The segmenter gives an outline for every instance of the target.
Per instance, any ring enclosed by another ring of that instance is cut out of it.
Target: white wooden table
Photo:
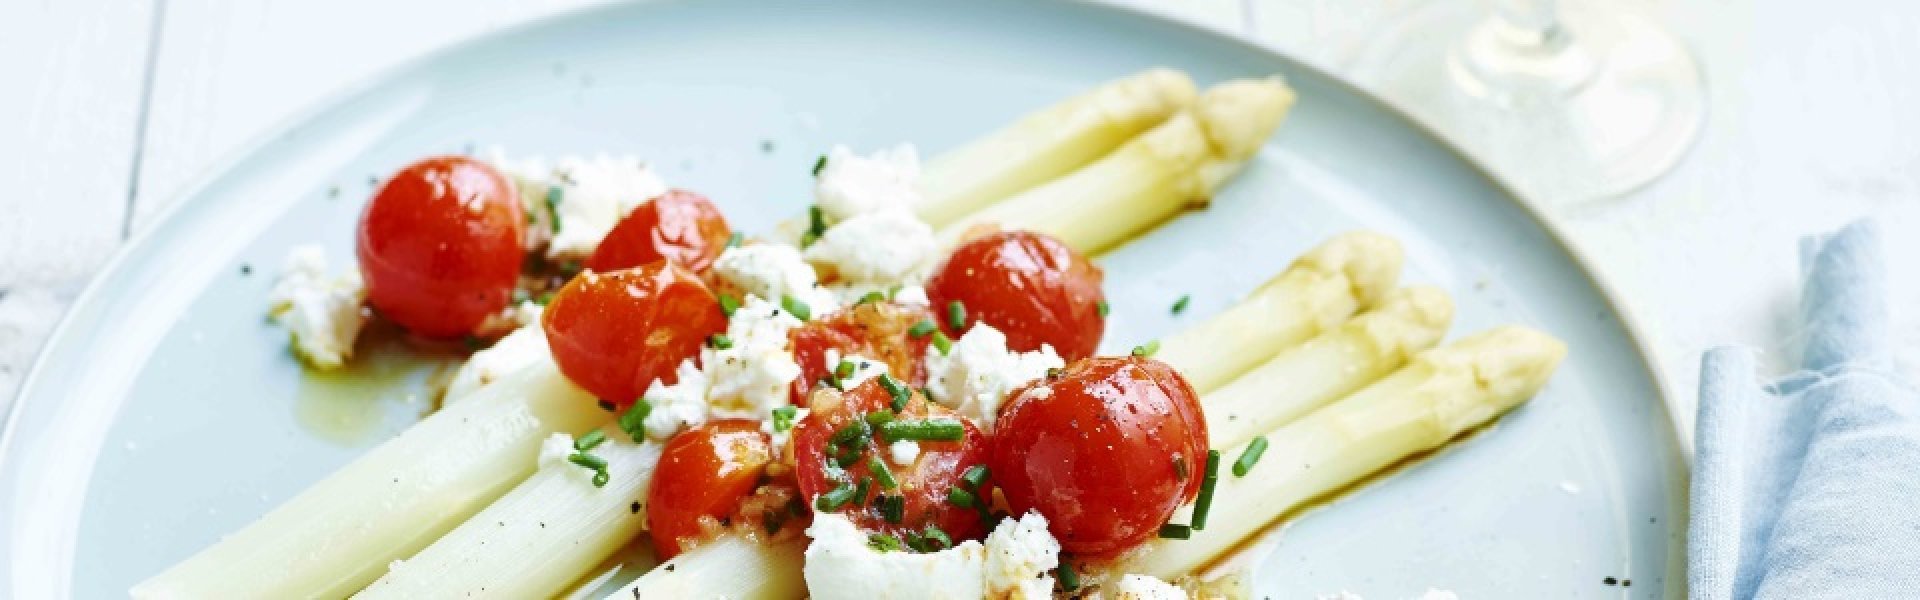
[[[513,23],[595,4],[602,0],[281,0],[13,0],[0,6],[0,136],[0,327],[0,408],[8,404],[42,342],[64,310],[119,245],[148,224],[197,176],[220,165],[248,141],[370,72]],[[1842,0],[1813,4],[1780,0],[1613,0],[1665,22],[1695,50],[1707,73],[1712,107],[1704,135],[1685,162],[1665,179],[1615,204],[1556,217],[1623,295],[1646,332],[1672,389],[1677,418],[1690,433],[1698,356],[1703,347],[1744,342],[1790,358],[1796,297],[1795,238],[1871,213],[1886,218],[1891,256],[1916,256],[1920,241],[1907,241],[1920,214],[1920,3]],[[1338,72],[1374,31],[1419,0],[1130,0],[1157,10],[1256,39]],[[1920,354],[1920,328],[1900,320],[1910,359]],[[1920,299],[1912,285],[1896,295],[1896,312]]]

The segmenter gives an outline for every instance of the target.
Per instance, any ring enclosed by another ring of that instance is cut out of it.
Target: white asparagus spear
[[[594,398],[567,381],[549,361],[485,386],[467,400],[435,413],[294,497],[254,523],[132,589],[135,598],[292,597],[345,597],[379,577],[391,560],[413,554],[533,473],[540,439],[552,431],[583,431],[604,421],[606,413],[596,408]]]
[[[1318,406],[1378,379],[1406,362],[1408,354],[1431,347],[1441,337],[1451,317],[1452,304],[1445,294],[1431,288],[1416,288],[1389,293],[1376,311],[1354,318],[1339,329],[1274,356],[1267,362],[1210,394],[1202,388],[1202,406],[1209,418],[1209,435],[1215,447],[1235,447],[1252,437],[1245,427],[1227,426],[1223,432],[1216,432],[1214,423],[1225,410],[1238,411],[1247,422],[1271,422]],[[711,559],[689,553],[679,558],[696,573],[756,572],[802,568],[799,557],[772,553]],[[643,578],[607,599],[614,600],[636,597],[672,597]],[[753,588],[755,595],[776,598],[796,598],[806,595],[803,589]],[[1163,349],[1160,358],[1172,364],[1189,363],[1197,357],[1184,355],[1180,349]],[[1229,311],[1217,318],[1258,318],[1257,313]],[[732,572],[707,562],[730,559]],[[748,560],[795,560],[794,566]],[[704,585],[722,585],[716,579]]]
[[[1171,579],[1194,572],[1305,502],[1349,486],[1386,467],[1417,454],[1437,448],[1466,431],[1485,424],[1539,392],[1566,353],[1565,344],[1544,333],[1523,327],[1505,325],[1423,353],[1411,365],[1364,389],[1265,435],[1269,445],[1244,478],[1231,473],[1231,466],[1246,450],[1248,443],[1224,449],[1206,530],[1194,531],[1190,540],[1156,540],[1105,570],[1110,573],[1136,573]]]
[[[1453,303],[1445,293],[1433,287],[1418,286],[1391,291],[1375,308],[1344,323],[1336,329],[1283,352],[1208,395],[1203,400],[1209,439],[1214,447],[1233,447],[1346,395],[1400,368],[1415,354],[1435,346],[1444,335],[1453,315]]]
[[[806,596],[802,571],[807,538],[801,536],[773,545],[755,539],[729,535],[718,538],[681,554],[657,567],[622,589],[607,595],[607,600],[706,598],[725,598],[743,600],[790,600]]]
[[[980,227],[1031,229],[1034,222],[1063,224],[1053,234],[1084,253],[1101,253],[1171,217],[1189,206],[1202,205],[1259,150],[1293,105],[1296,95],[1277,77],[1232,81],[1215,86],[1202,93],[1191,110],[1179,113],[1097,161],[1067,175],[994,204],[946,226],[938,235],[952,245]],[[1140,219],[1071,218],[1067,215],[1139,214]]]
[[[1225,384],[1280,351],[1338,326],[1359,310],[1371,306],[1396,285],[1404,258],[1399,243],[1389,237],[1371,232],[1349,232],[1329,239],[1294,261],[1288,269],[1266,283],[1240,303],[1196,327],[1161,341],[1161,359],[1178,369],[1197,390],[1210,390]]]
[[[936,229],[1025,189],[1050,181],[1098,159],[1126,141],[1192,105],[1197,90],[1189,77],[1178,71],[1158,67],[1106,83],[1087,92],[1028,115],[1008,127],[972,141],[931,161],[918,182],[924,196],[915,213]]]

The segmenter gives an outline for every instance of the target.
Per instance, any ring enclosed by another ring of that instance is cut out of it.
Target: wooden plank
[[[0,94],[0,141],[0,201],[0,411],[7,406],[42,342],[69,303],[120,243],[127,205],[156,4],[151,0],[0,3],[0,81],[7,81],[7,93]]]

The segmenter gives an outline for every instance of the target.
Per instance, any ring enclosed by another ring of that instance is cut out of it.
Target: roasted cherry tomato
[[[1098,307],[1104,302],[1101,271],[1062,242],[1050,236],[1028,231],[997,232],[972,240],[958,247],[927,286],[939,322],[956,339],[965,329],[951,324],[951,304],[957,300],[964,308],[964,325],[983,321],[1004,333],[1010,350],[1036,351],[1044,344],[1050,345],[1068,362],[1094,354],[1106,325]]]
[[[843,394],[826,387],[813,395],[811,411],[793,431],[793,448],[801,499],[817,511],[840,513],[867,531],[893,534],[906,541],[925,534],[929,526],[936,527],[955,543],[985,535],[985,503],[991,500],[991,482],[974,485],[961,479],[970,468],[986,463],[986,439],[970,422],[915,392],[899,414],[891,410],[892,395],[874,378]],[[936,422],[961,428],[961,435],[954,441],[918,441],[919,453],[910,464],[894,464],[880,426],[869,425],[868,415],[885,415],[892,423]],[[956,505],[950,496],[957,487],[974,500],[971,506]],[[901,503],[897,520],[890,518],[883,504],[896,500]],[[876,474],[876,465],[884,464],[886,475]],[[889,476],[894,486],[885,485]]]
[[[522,265],[523,208],[512,183],[492,167],[468,157],[445,156],[425,159],[404,168],[385,183],[363,212],[358,229],[357,257],[367,288],[367,301],[385,317],[418,335],[442,339],[469,334],[489,315],[499,312],[508,304]]]
[[[909,388],[924,385],[925,375],[921,360],[928,344],[927,337],[915,338],[908,334],[913,325],[931,317],[926,311],[916,306],[899,305],[888,302],[871,302],[854,306],[823,319],[812,321],[792,331],[790,337],[795,361],[801,368],[801,374],[792,384],[792,403],[806,407],[810,392],[824,380],[837,365],[827,363],[828,350],[834,350],[842,357],[853,355],[885,362],[889,373],[896,374]]]
[[[644,203],[634,209],[604,237],[586,264],[587,268],[604,272],[647,264],[664,258],[675,262],[694,272],[704,272],[723,251],[731,233],[724,216],[706,197],[693,192],[675,189]]]
[[[675,366],[696,354],[710,335],[724,331],[726,318],[712,293],[698,277],[678,265],[663,260],[636,268],[604,273],[587,271],[572,279],[553,297],[541,318],[553,357],[562,373],[575,383],[600,398],[620,406],[631,405],[656,378],[673,383]]]
[[[707,530],[720,524],[718,520],[732,515],[746,497],[753,492],[773,455],[769,436],[760,430],[759,420],[728,419],[711,422],[675,435],[664,447],[647,494],[646,507],[649,531],[658,559],[668,560],[685,549],[684,540],[699,539]],[[714,521],[704,528],[702,518]]]
[[[1192,500],[1200,489],[1208,444],[1205,422],[1196,394],[1180,375],[1164,363],[1140,357],[1102,357],[1073,362],[1062,372],[1034,381],[1012,393],[996,424],[989,464],[1014,515],[1038,509],[1066,551],[1088,556],[1105,555],[1127,549],[1155,535],[1177,507]]]

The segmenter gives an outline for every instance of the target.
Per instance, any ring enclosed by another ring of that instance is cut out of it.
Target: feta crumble
[[[576,156],[563,157],[550,166],[540,159],[510,161],[496,150],[488,161],[515,179],[524,206],[531,218],[527,242],[532,249],[544,241],[549,260],[582,260],[590,256],[601,240],[622,219],[636,207],[665,193],[667,185],[646,162],[632,156],[614,157],[603,154],[590,159]]]
[[[1002,595],[1015,598],[1050,598],[1055,579],[1046,573],[1057,567],[1061,546],[1048,530],[1046,519],[1037,512],[1029,512],[1016,521],[1005,518],[986,539],[987,556],[985,567],[986,585],[997,597]]]
[[[660,378],[653,381],[643,396],[644,400],[650,403],[651,409],[644,420],[644,427],[649,438],[664,442],[682,430],[703,424],[707,421],[709,410],[707,399],[708,378],[695,364],[691,358],[682,362],[676,370],[677,382],[667,386]]]
[[[329,276],[324,252],[319,245],[302,245],[291,250],[284,264],[281,275],[270,295],[269,315],[289,329],[293,351],[312,367],[323,370],[338,368],[352,355],[354,343],[369,317],[363,306],[366,292],[358,271],[353,269],[337,277]]]
[[[1108,587],[1112,595],[1110,600],[1186,600],[1190,597],[1179,587],[1149,575],[1130,574],[1123,576]]]
[[[711,271],[722,282],[747,295],[755,295],[777,303],[789,296],[807,305],[812,316],[824,315],[838,309],[839,304],[834,295],[819,284],[814,269],[806,263],[797,249],[783,244],[754,244],[726,249],[715,261]]]
[[[802,373],[801,367],[794,361],[789,345],[789,333],[803,324],[792,315],[757,295],[748,295],[729,320],[727,334],[733,345],[724,351],[708,347],[702,350],[701,359],[710,387],[707,392],[716,415],[727,417],[768,419],[772,409],[789,404],[789,384]]]
[[[851,375],[841,379],[841,386],[849,391],[865,382],[888,372],[886,362],[871,359],[855,354],[849,354],[842,357],[838,348],[828,348],[823,354],[824,369],[828,372],[835,372],[839,364],[844,361],[852,364],[854,368]]]
[[[894,284],[917,284],[925,280],[939,254],[931,227],[903,209],[854,216],[831,227],[802,254],[807,262],[838,279],[851,283]]]
[[[1045,375],[1048,369],[1064,367],[1064,362],[1050,346],[1043,345],[1040,350],[1032,352],[1014,352],[1007,349],[1005,335],[987,324],[977,323],[955,342],[946,356],[930,352],[926,358],[928,377],[928,392],[933,400],[972,419],[986,432],[991,432],[999,411],[1008,394],[1016,388]]]
[[[969,540],[942,551],[929,553],[878,552],[869,545],[869,536],[838,513],[818,513],[806,533],[812,539],[806,551],[803,576],[815,600],[883,598],[1048,598],[1054,581],[1045,573],[1058,565],[1059,544],[1047,530],[1045,518],[1032,511],[1018,520],[1004,519],[984,542]]]
[[[899,466],[906,466],[915,462],[921,451],[919,444],[912,440],[898,440],[888,445],[887,455],[890,462]]]
[[[461,400],[480,388],[513,372],[546,359],[551,356],[545,332],[536,322],[516,329],[496,342],[493,346],[476,352],[454,374],[444,395],[443,403],[450,404]]]
[[[568,457],[575,451],[574,447],[575,439],[570,435],[563,432],[554,432],[543,440],[540,446],[537,463],[543,466],[567,464]]]
[[[828,153],[826,164],[817,177],[815,185],[815,201],[830,220],[837,222],[847,220],[860,215],[901,209],[910,210],[920,202],[917,180],[921,171],[917,151],[911,144],[903,144],[862,157],[841,144],[834,146]]]

